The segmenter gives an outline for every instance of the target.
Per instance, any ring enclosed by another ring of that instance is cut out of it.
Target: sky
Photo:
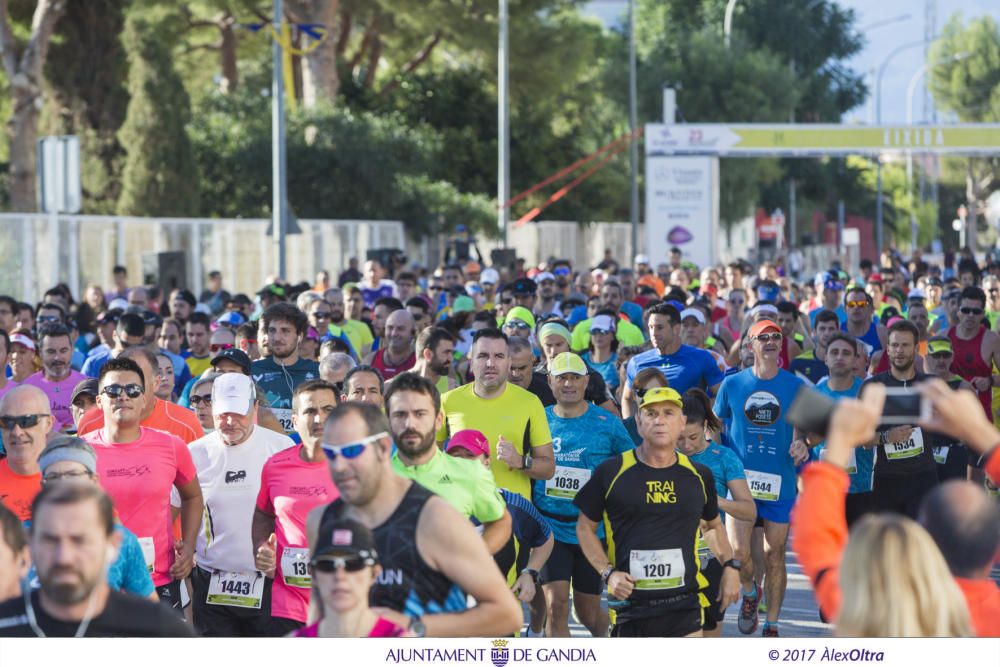
[[[875,93],[875,77],[869,72],[876,71],[891,52],[903,44],[923,40],[925,4],[924,0],[836,0],[840,6],[856,10],[856,25],[867,35],[867,43],[861,52],[848,62],[857,72],[869,77],[870,99],[845,115],[844,121],[850,123],[874,123],[876,118],[874,101]],[[911,79],[925,61],[922,46],[902,52],[888,62],[882,81],[882,103],[881,118],[883,123],[906,123],[906,91]],[[965,20],[984,15],[990,15],[1000,24],[1000,0],[936,0],[936,22],[938,33],[955,12],[961,12]],[[617,17],[623,16],[627,4],[622,0],[592,0],[584,11],[599,17],[609,24],[617,23]],[[925,118],[922,85],[915,94],[913,113],[915,122],[920,122]],[[907,14],[910,18],[886,25],[881,22]],[[739,14],[738,10],[734,19],[734,27],[738,28]],[[748,4],[754,0],[739,0]],[[939,116],[939,121],[948,120]]]

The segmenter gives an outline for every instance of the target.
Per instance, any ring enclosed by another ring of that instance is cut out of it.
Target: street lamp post
[[[637,114],[637,66],[635,33],[636,29],[636,15],[635,0],[629,0],[629,124],[631,136],[630,147],[630,185],[631,189],[630,206],[631,240],[631,249],[633,258],[638,252],[639,202],[638,177],[638,142],[636,131],[638,125]]]
[[[499,0],[498,71],[498,196],[500,207],[498,214],[498,224],[503,236],[503,247],[508,248],[509,207],[506,205],[510,198],[509,137],[509,102],[508,73],[509,44],[508,39],[508,0]]]
[[[286,278],[286,261],[285,240],[287,215],[287,181],[284,93],[282,52],[283,46],[281,42],[283,14],[283,0],[273,0],[273,19],[274,36],[272,48],[273,67],[271,92],[272,104],[272,230],[275,247],[277,277]]]
[[[732,25],[732,19],[734,10],[739,0],[728,0],[728,2],[725,10],[723,31],[724,29],[724,42],[727,49],[728,49],[730,45]]]

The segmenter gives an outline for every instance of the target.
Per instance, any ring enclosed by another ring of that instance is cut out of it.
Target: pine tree
[[[122,192],[118,202],[118,213],[123,215],[192,216],[199,214],[199,189],[197,167],[186,127],[191,119],[190,101],[181,79],[174,67],[166,23],[152,23],[136,16],[134,12],[127,17],[123,40],[129,59],[128,89],[130,97],[125,121],[119,133],[119,141],[128,154],[122,176]]]

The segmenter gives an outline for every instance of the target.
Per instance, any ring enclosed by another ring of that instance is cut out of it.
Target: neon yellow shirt
[[[488,523],[502,518],[506,509],[506,505],[489,471],[477,461],[462,459],[451,456],[437,448],[434,457],[426,463],[414,466],[405,466],[399,458],[398,452],[393,456],[392,463],[394,471],[399,475],[413,480],[446,500],[467,517],[474,517],[481,523]]]
[[[640,346],[645,343],[645,339],[640,328],[625,319],[618,318],[616,332],[616,338],[621,346]],[[586,351],[589,347],[590,336],[589,329],[592,319],[586,319],[575,326],[572,333],[572,348],[576,351]]]
[[[445,442],[450,434],[467,429],[479,430],[487,437],[491,447],[491,468],[497,486],[507,489],[531,500],[531,480],[524,471],[517,469],[513,470],[505,463],[496,458],[496,446],[501,435],[511,442],[518,454],[530,453],[531,448],[552,444],[552,439],[543,406],[536,396],[518,386],[508,382],[502,395],[493,399],[483,399],[474,394],[474,383],[470,383],[448,392],[442,396],[442,408],[446,421],[436,436],[439,443]]]
[[[359,356],[363,357],[369,350],[374,341],[373,334],[367,325],[361,321],[346,319],[341,325],[331,325],[331,327],[338,326],[346,335],[350,341],[355,351]]]

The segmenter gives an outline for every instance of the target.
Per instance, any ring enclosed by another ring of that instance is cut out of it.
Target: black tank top
[[[423,508],[433,493],[414,482],[390,517],[373,531],[382,572],[371,590],[370,606],[385,607],[414,616],[437,613],[464,611],[467,607],[465,593],[444,575],[430,567],[420,556],[416,546],[417,525]],[[326,507],[321,519],[321,524],[341,516],[348,506],[339,499]]]

